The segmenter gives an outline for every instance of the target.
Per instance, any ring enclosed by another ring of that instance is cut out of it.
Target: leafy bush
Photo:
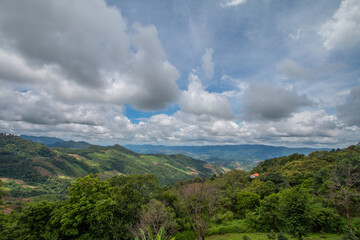
[[[351,222],[354,233],[354,235],[360,239],[360,217],[356,217],[358,218],[353,218]]]
[[[184,240],[192,240],[196,239],[196,233],[192,230],[184,230],[186,231],[178,232],[174,235],[175,239]]]
[[[244,222],[246,227],[247,232],[254,232],[264,230],[261,228],[260,215],[255,212],[249,212],[249,210],[246,214],[246,217]]]
[[[246,235],[244,235],[242,236],[243,240],[250,240],[250,238]]]
[[[218,235],[230,233],[241,233],[248,232],[248,230],[246,227],[245,221],[243,220],[234,220],[234,221],[226,223],[227,224],[221,224],[210,227],[207,231],[207,235]]]
[[[256,193],[245,191],[241,191],[237,193],[236,200],[236,204],[235,209],[238,217],[244,218],[247,211],[253,211],[260,203],[260,197]]]
[[[276,234],[274,230],[272,230],[268,233],[267,234],[267,238],[271,240],[276,239]]]
[[[313,216],[314,222],[313,231],[317,232],[321,231],[322,232],[330,232],[334,233],[337,232],[341,232],[345,224],[345,220],[338,215],[335,211],[334,209],[329,208],[325,208],[319,205],[319,204],[315,204],[312,206]]]
[[[287,236],[282,233],[280,231],[277,235],[277,239],[280,240],[288,240],[288,238],[286,237]]]
[[[348,230],[347,230],[344,235],[341,236],[341,240],[359,240],[360,238],[359,238],[354,234],[350,232],[352,231]]]
[[[227,212],[220,212],[214,215],[213,219],[212,220],[213,222],[218,224],[223,223],[229,222],[233,220],[234,218],[234,213],[230,211],[225,211]]]

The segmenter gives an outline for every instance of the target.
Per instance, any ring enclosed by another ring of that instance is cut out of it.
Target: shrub
[[[222,224],[216,225],[207,229],[207,235],[220,235],[230,233],[241,233],[248,232],[248,231],[244,222],[244,220],[234,220],[236,221],[229,222],[226,224]]]
[[[277,235],[277,239],[280,240],[288,240],[288,238],[282,233],[280,231]]]
[[[175,239],[188,240],[192,240],[196,239],[196,233],[192,230],[184,230],[186,231],[178,232],[174,235]]]
[[[341,232],[343,228],[345,225],[345,220],[338,215],[335,211],[334,209],[329,208],[325,208],[315,203],[312,207],[314,223],[313,228],[312,230],[316,232],[318,231],[325,232]]]
[[[276,239],[276,234],[274,230],[272,230],[268,233],[267,234],[267,238],[272,240],[275,239]]]
[[[350,230],[347,230],[344,235],[341,236],[341,240],[358,240],[359,238],[354,235],[356,234],[351,233]]]
[[[247,211],[254,211],[256,207],[260,204],[260,197],[256,193],[245,191],[241,191],[237,193],[236,200],[236,204],[235,208],[237,216],[237,217],[244,218],[246,214]]]
[[[225,211],[227,212],[221,213],[221,212],[214,215],[214,216],[212,220],[213,220],[213,222],[218,224],[232,221],[234,217],[234,213],[230,211]]]
[[[247,212],[246,215],[245,221],[244,221],[246,228],[247,232],[251,232],[262,231],[261,226],[259,218],[260,216],[254,212]]]
[[[250,238],[246,235],[244,235],[242,236],[243,240],[250,240]]]

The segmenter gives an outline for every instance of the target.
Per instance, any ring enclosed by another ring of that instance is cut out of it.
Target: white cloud
[[[177,100],[179,92],[175,81],[179,76],[177,69],[167,61],[165,52],[158,37],[157,30],[154,26],[142,26],[136,22],[130,27],[117,8],[107,6],[105,2],[100,0],[58,1],[54,0],[44,1],[29,1],[21,2],[5,0],[0,3],[0,79],[11,82],[30,83],[36,88],[43,89],[63,101],[72,102],[85,102],[119,104],[130,103],[136,108],[147,110],[163,108],[168,104]]]
[[[214,64],[212,59],[213,49],[211,48],[209,49],[207,49],[205,54],[202,57],[202,69],[206,78],[211,79],[213,77],[214,71]]]
[[[334,115],[329,114],[322,110],[316,110],[312,111],[305,111],[293,114],[290,118],[282,119],[275,122],[262,122],[256,125],[258,136],[262,141],[272,144],[279,145],[286,142],[290,145],[299,146],[303,145],[314,146],[322,146],[338,145],[345,146],[356,143],[358,137],[354,129],[344,128],[342,122]],[[251,127],[255,127],[255,123],[249,123]]]
[[[39,102],[37,97],[30,92],[9,94],[10,90],[5,93],[0,91],[0,96],[9,100],[10,104],[7,108],[0,104],[0,114],[7,114],[8,118],[1,117],[0,124],[0,129],[5,129],[9,132],[33,135],[40,135],[55,136],[66,139],[85,140],[94,143],[122,144],[127,143],[141,143],[186,145],[219,144],[235,144],[254,143],[275,145],[312,146],[327,146],[331,145],[338,146],[344,146],[356,143],[358,136],[356,129],[344,127],[342,123],[335,115],[331,115],[322,110],[310,111],[295,113],[290,117],[281,119],[277,121],[248,121],[236,122],[230,119],[223,119],[207,114],[198,115],[180,110],[172,115],[161,114],[155,115],[136,124],[130,122],[128,118],[121,113],[122,109],[115,106],[89,105],[84,106],[59,104],[49,97],[46,103]],[[24,104],[26,108],[11,107],[12,103],[16,105]],[[55,121],[59,124],[51,124]]]
[[[326,49],[345,48],[352,47],[360,43],[360,1],[356,0],[345,0],[342,1],[338,10],[334,14],[331,19],[327,20],[322,26],[319,32],[320,36],[322,36],[324,40],[323,45]]]
[[[182,111],[193,114],[198,115],[207,115],[215,117],[222,119],[230,119],[234,118],[234,115],[227,98],[218,93],[210,93],[205,90],[201,83],[200,79],[194,73],[190,73],[189,77],[190,81],[188,86],[188,90],[182,92],[181,97],[179,104]]]
[[[236,6],[242,4],[243,4],[248,0],[225,0],[227,1],[223,1],[220,5],[222,7],[231,7]]]
[[[59,101],[45,92],[23,91],[25,92],[13,91],[10,87],[4,86],[0,91],[0,100],[2,104],[0,104],[0,118],[9,121],[18,121],[36,124],[50,125],[65,124],[72,124],[70,123],[94,126],[103,124],[106,122],[104,119],[115,114],[122,115],[122,106],[110,106],[95,104],[79,104],[73,103],[67,104]]]

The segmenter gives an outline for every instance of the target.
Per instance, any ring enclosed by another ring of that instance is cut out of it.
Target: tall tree
[[[359,202],[354,201],[354,198],[360,196],[359,192],[360,186],[360,157],[355,155],[345,159],[335,166],[331,179],[330,183],[330,187],[333,191],[333,195],[337,201],[337,204],[344,207],[345,213],[347,220],[349,229],[352,235],[353,233],[353,228],[351,224],[351,218],[352,212],[356,212],[359,208]]]
[[[301,188],[299,186],[284,190],[280,195],[279,206],[279,212],[285,224],[285,227],[288,232],[294,236],[298,237],[299,240],[310,233],[313,219],[312,216],[311,201],[309,192],[305,189]]]
[[[179,192],[179,197],[182,201],[184,208],[191,225],[195,232],[198,240],[204,240],[208,226],[210,218],[214,215],[219,206],[218,188],[214,185],[204,182],[197,182],[188,184],[182,187]]]
[[[165,206],[165,204],[154,199],[152,199],[143,209],[140,214],[140,218],[139,222],[136,227],[136,231],[143,232],[147,235],[151,234],[148,231],[150,226],[151,230],[152,228],[152,233],[155,235],[159,234],[160,230],[163,229],[163,238],[166,239],[171,235],[175,233],[176,229],[176,224],[174,220],[174,212],[169,208]]]

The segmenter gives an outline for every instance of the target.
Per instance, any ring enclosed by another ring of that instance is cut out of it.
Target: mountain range
[[[282,146],[252,145],[248,143],[243,145],[224,145],[202,146],[176,146],[154,145],[125,145],[123,146],[135,152],[145,154],[158,154],[158,153],[170,155],[179,154],[183,154],[190,157],[218,165],[226,169],[236,169],[251,170],[258,163],[264,160],[278,157],[287,156],[295,153],[307,155],[312,152],[317,151],[328,151],[331,149],[321,148],[290,148]],[[41,136],[40,137],[20,135],[22,138],[43,144],[51,148],[58,147],[74,149],[81,149],[91,146],[91,144],[83,141],[77,142],[71,140],[67,141],[58,138]]]
[[[23,139],[17,136],[4,134],[0,134],[0,177],[2,181],[16,181],[24,186],[18,190],[20,194],[28,188],[31,188],[31,194],[45,193],[50,192],[59,185],[68,185],[77,178],[85,176],[91,173],[98,174],[100,178],[107,178],[118,175],[149,174],[155,175],[162,186],[168,184],[172,185],[179,181],[189,179],[198,176],[204,178],[208,178],[222,173],[225,171],[218,166],[180,154],[173,155],[155,154],[138,154],[119,145],[107,146],[100,146],[92,145],[81,149],[59,148],[50,148],[42,144]]]
[[[238,169],[251,170],[258,163],[262,160],[291,155],[295,153],[307,155],[315,151],[327,151],[331,149],[319,148],[290,148],[282,146],[252,145],[247,144],[245,145],[225,145],[203,146],[174,146],[152,145],[123,145],[127,148],[136,152],[149,154],[153,153],[176,154],[182,154],[211,163],[216,164],[231,169]]]
[[[20,135],[21,138],[32,141],[37,143],[41,143],[49,147],[59,147],[76,149],[80,149],[85,148],[91,146],[91,144],[84,141],[81,141],[77,142],[72,140],[66,141],[62,139],[54,137],[48,137],[44,136],[36,137],[37,136]]]

